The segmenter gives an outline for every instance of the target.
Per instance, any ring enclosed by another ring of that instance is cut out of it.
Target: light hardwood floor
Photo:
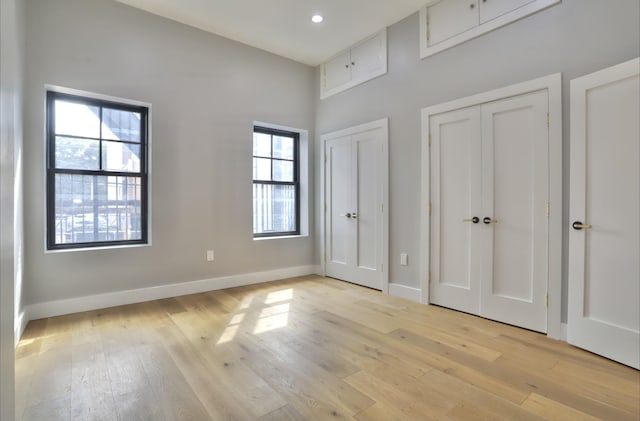
[[[420,305],[332,279],[311,276],[259,285],[225,290],[34,321],[30,323],[17,349],[17,407],[20,420],[140,420],[249,421],[356,420],[360,421],[495,420],[639,420],[640,372],[538,334],[438,307]]]

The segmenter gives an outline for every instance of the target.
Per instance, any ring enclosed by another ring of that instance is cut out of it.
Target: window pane
[[[267,157],[271,157],[271,135],[262,133],[253,133],[253,155],[256,156]]]
[[[55,167],[63,169],[99,170],[99,140],[56,137],[55,142]]]
[[[277,181],[294,182],[294,165],[293,161],[287,161],[273,160],[273,180]]]
[[[271,181],[271,159],[255,158],[253,160],[253,180]]]
[[[113,171],[140,172],[140,145],[136,144],[131,144],[116,142],[103,141],[102,150],[103,170]]]
[[[105,139],[118,140],[135,141],[139,142],[141,138],[141,117],[140,113],[106,108],[103,108],[102,120],[102,137]]]
[[[296,187],[288,185],[273,185],[261,184],[255,183],[253,189],[253,213],[254,217],[253,222],[254,234],[261,234],[285,232],[295,232],[297,227],[296,218]]]
[[[288,159],[293,160],[294,158],[294,139],[289,137],[273,136],[273,157],[276,158]]]
[[[142,194],[140,177],[98,176],[63,174],[55,174],[55,244],[61,244],[93,242],[139,240],[142,238],[141,207],[141,200]]]
[[[55,100],[55,134],[60,135],[68,135],[72,136],[100,138],[100,120],[99,107],[86,105],[62,100]]]

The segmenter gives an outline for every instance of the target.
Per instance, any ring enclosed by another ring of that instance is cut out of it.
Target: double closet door
[[[548,238],[549,169],[548,91],[543,90],[436,115],[430,118],[431,241],[430,272],[430,301],[436,304],[541,332],[547,330]]]
[[[347,130],[336,136],[328,135],[323,138],[325,151],[324,185],[325,189],[325,270],[327,276],[355,283],[379,290],[383,289],[383,269],[385,241],[383,215],[385,177],[384,153],[386,134],[386,119],[382,125],[378,122]]]

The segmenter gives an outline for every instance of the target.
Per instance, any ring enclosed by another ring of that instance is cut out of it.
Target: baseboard
[[[402,298],[416,302],[421,302],[421,289],[417,288],[410,287],[403,285],[395,283],[389,283],[389,295],[397,297]]]
[[[560,340],[567,342],[567,323],[561,323],[561,329],[560,336]]]
[[[254,284],[308,275],[315,274],[316,265],[303,266],[286,268],[260,272],[235,275],[188,282],[101,294],[33,304],[26,307],[23,313],[24,325],[32,320],[81,312],[148,301],[199,293]]]

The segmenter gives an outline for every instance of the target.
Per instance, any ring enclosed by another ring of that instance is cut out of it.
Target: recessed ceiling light
[[[310,19],[315,23],[319,23],[323,22],[324,19],[323,16],[319,15],[315,15]]]

